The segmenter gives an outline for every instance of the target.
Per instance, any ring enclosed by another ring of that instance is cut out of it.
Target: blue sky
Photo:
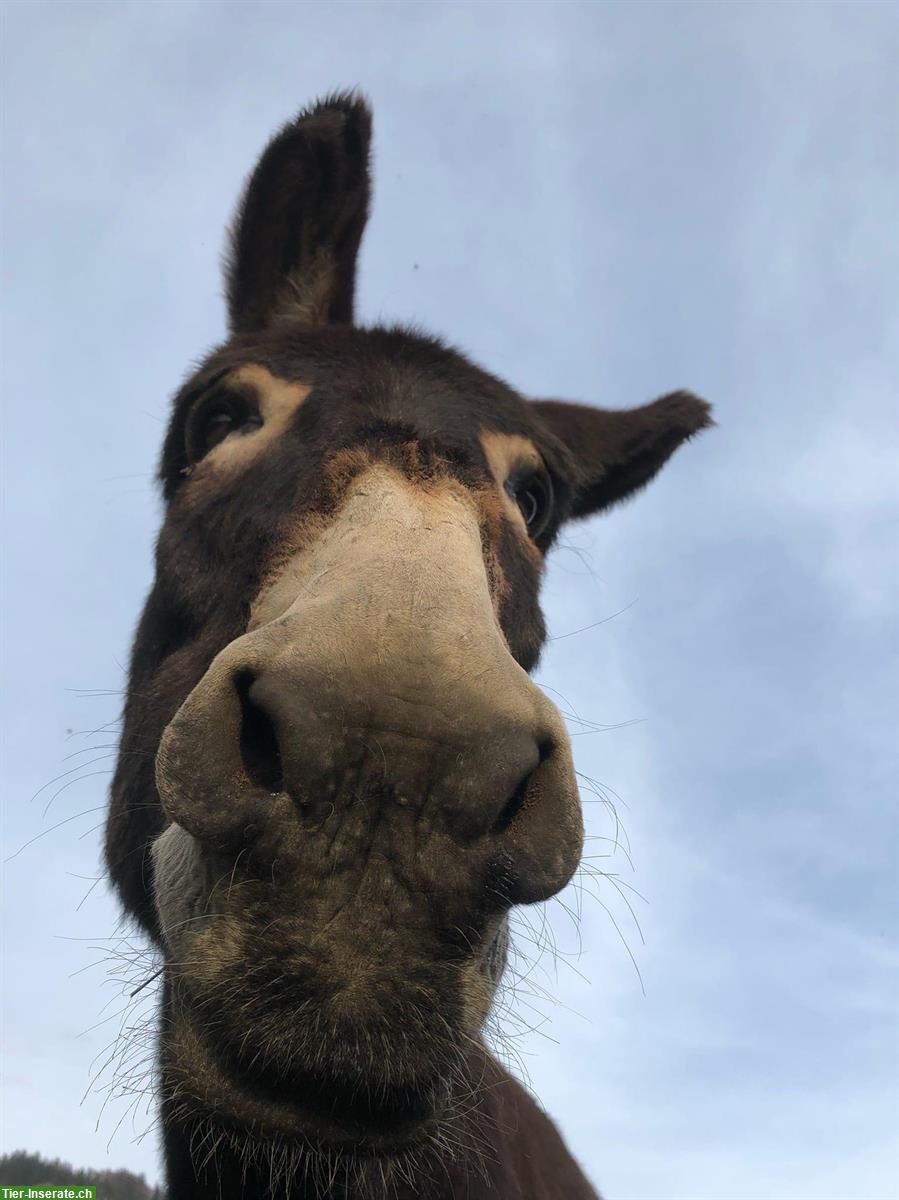
[[[118,710],[131,631],[148,584],[159,505],[151,480],[169,397],[191,362],[223,335],[219,255],[236,192],[271,130],[318,93],[358,83],[376,109],[375,204],[361,259],[361,317],[411,320],[445,336],[526,393],[627,407],[684,385],[713,401],[720,427],[681,451],[649,490],[627,507],[570,530],[553,556],[544,593],[552,640],[538,676],[569,713],[609,729],[571,722],[578,769],[613,794],[631,849],[591,863],[613,874],[546,906],[560,955],[544,954],[534,993],[501,1021],[535,1090],[608,1200],[879,1200],[899,1195],[897,1072],[897,457],[897,7],[887,4],[231,4],[6,4],[2,19],[3,487],[3,844],[7,855],[44,833],[3,867],[2,1148],[27,1147],[89,1165],[159,1171],[150,1114],[89,1085],[92,1062],[117,1032],[120,983],[102,956],[116,932],[116,904],[95,877],[114,726]],[[591,856],[615,850],[607,806],[587,802]],[[84,768],[30,799],[47,781],[83,762]],[[565,909],[582,903],[579,938]],[[634,903],[642,939],[615,883]],[[132,1063],[149,1049],[137,1034]]]

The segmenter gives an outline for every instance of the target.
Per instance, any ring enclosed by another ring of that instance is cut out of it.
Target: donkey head
[[[546,635],[537,599],[544,559],[563,522],[605,509],[646,484],[680,443],[709,423],[708,405],[681,391],[629,412],[526,399],[436,339],[402,328],[357,328],[353,323],[355,260],[367,213],[370,115],[361,99],[338,95],[303,113],[273,139],[251,177],[234,226],[227,285],[230,335],[191,376],[176,397],[160,468],[167,511],[157,547],[155,582],[136,635],[124,727],[107,833],[107,863],[125,906],[154,937],[166,957],[166,1004],[162,1037],[163,1093],[171,1109],[228,1130],[376,1151],[421,1140],[449,1109],[504,967],[508,909],[552,896],[572,878],[582,850],[582,822],[569,743],[561,715],[529,678]]]

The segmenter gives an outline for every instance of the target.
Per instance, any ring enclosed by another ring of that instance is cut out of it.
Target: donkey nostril
[[[527,786],[533,774],[533,770],[529,770],[522,778],[509,798],[491,829],[491,834],[498,834],[504,832],[511,824],[523,805],[527,790]]]
[[[539,765],[546,761],[555,751],[555,742],[551,736],[547,736],[542,738],[538,741]]]
[[[526,771],[507,801],[491,829],[491,834],[498,834],[503,832],[509,827],[524,805],[530,783],[540,766],[550,755],[553,749],[552,742],[548,739],[544,739],[538,744],[539,758],[537,764]]]
[[[274,725],[263,709],[253,702],[250,693],[256,678],[250,670],[242,670],[235,677],[235,686],[241,705],[240,751],[243,765],[251,781],[258,786],[273,793],[283,791],[283,777],[281,755]]]

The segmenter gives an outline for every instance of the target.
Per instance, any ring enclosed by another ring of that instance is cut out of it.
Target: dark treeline
[[[96,1185],[98,1200],[164,1200],[164,1192],[159,1188],[150,1188],[144,1177],[123,1169],[109,1170],[75,1169],[70,1164],[57,1159],[47,1159],[38,1154],[24,1151],[18,1151],[0,1156],[0,1186]]]

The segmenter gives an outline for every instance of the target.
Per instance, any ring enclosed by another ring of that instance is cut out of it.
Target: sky
[[[896,407],[899,366],[898,7],[884,3],[215,3],[7,3],[0,9],[2,204],[2,831],[1,1146],[160,1177],[149,1077],[154,988],[122,1001],[149,969],[99,874],[101,830],[130,638],[148,584],[160,504],[152,479],[170,397],[191,364],[224,335],[219,262],[224,230],[241,184],[272,130],[320,93],[358,84],[375,107],[374,209],[360,258],[360,320],[409,320],[445,337],[525,393],[626,408],[683,385],[712,401],[719,426],[681,450],[634,502],[568,530],[551,558],[543,594],[551,638],[537,678],[569,716],[590,838],[584,872],[560,898],[517,917],[522,985],[497,1016],[504,1047],[607,1200],[884,1200],[899,1195],[899,930],[897,926],[899,673]]]

